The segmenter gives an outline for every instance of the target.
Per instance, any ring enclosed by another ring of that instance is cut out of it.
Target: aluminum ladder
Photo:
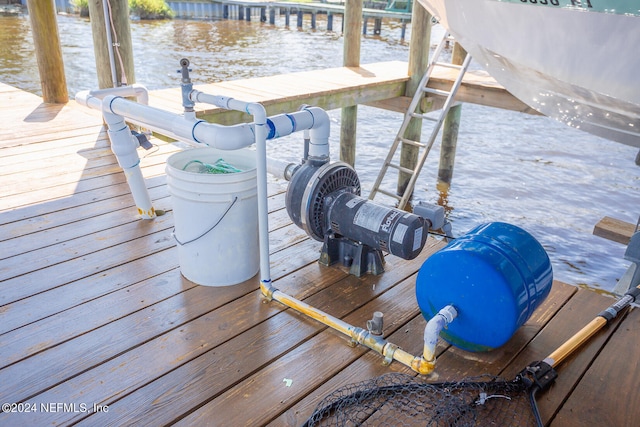
[[[398,200],[398,208],[403,209],[411,196],[420,172],[439,132],[446,116],[450,109],[454,104],[454,99],[471,60],[471,56],[467,54],[462,65],[458,65],[438,61],[444,46],[453,38],[446,32],[436,49],[424,75],[421,80],[407,111],[404,115],[404,119],[381,169],[369,195],[369,200],[373,200],[378,192]],[[458,71],[458,75],[449,91],[428,88],[427,85],[433,71],[436,66],[451,68]],[[390,167],[397,170],[412,175],[402,197],[395,192],[379,188]],[[432,132],[426,142],[415,141],[403,137],[409,124],[412,119],[422,119],[435,122]],[[414,169],[410,169],[392,161],[401,143],[419,147],[420,152],[417,163]],[[437,119],[416,111],[426,94],[432,94],[447,97]]]

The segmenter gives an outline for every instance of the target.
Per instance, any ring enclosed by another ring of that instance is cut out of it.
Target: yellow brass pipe
[[[418,356],[414,356],[401,349],[396,345],[389,342],[380,336],[373,334],[365,329],[353,326],[308,304],[286,294],[272,287],[270,283],[263,282],[259,285],[264,296],[269,300],[274,299],[284,305],[310,317],[321,323],[338,331],[351,338],[351,342],[355,344],[361,344],[377,352],[385,357],[383,364],[388,364],[395,360],[403,364],[418,373],[424,375],[431,373],[434,369],[435,365],[435,360],[428,361],[422,357]]]

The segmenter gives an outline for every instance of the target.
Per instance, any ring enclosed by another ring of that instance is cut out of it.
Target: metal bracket
[[[613,293],[619,296],[625,294],[630,289],[634,288],[640,284],[640,231],[637,231],[632,235],[625,252],[624,257],[626,260],[631,261],[631,264],[613,289]]]
[[[544,390],[552,384],[558,376],[556,371],[550,365],[545,362],[534,362],[525,368],[518,376],[520,379],[530,384],[534,384],[540,390]]]

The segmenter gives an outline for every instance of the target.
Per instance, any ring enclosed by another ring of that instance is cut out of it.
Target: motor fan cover
[[[286,209],[293,222],[313,238],[319,241],[323,240],[328,231],[328,225],[325,219],[326,202],[332,199],[326,197],[333,193],[348,192],[355,195],[360,195],[361,189],[360,182],[356,172],[351,166],[343,162],[328,163],[307,160],[294,174],[289,185],[286,196]]]

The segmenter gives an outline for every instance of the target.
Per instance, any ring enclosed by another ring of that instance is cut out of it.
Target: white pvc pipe
[[[111,142],[111,148],[124,172],[139,213],[142,218],[147,219],[151,219],[155,217],[155,211],[139,165],[140,161],[137,151],[139,144],[137,140],[133,137],[129,128],[122,117],[112,113],[104,108],[107,104],[103,104],[103,115],[104,119],[108,126],[108,135]]]
[[[311,107],[305,106],[300,111],[272,116],[267,119],[267,123],[269,127],[268,139],[275,139],[281,137],[286,136],[298,131],[308,131],[310,140],[310,150],[309,155],[316,157],[329,157],[329,151],[330,121],[328,114],[322,109],[318,107]],[[236,100],[230,97],[211,95],[195,90],[193,90],[190,95],[191,101],[206,103],[223,108],[250,113],[246,109],[249,104],[245,102]]]
[[[287,181],[291,180],[292,175],[295,170],[299,165],[295,163],[277,159],[271,157],[267,157],[267,171],[272,175],[278,178],[287,180]]]
[[[261,281],[265,284],[271,284],[270,271],[268,237],[267,179],[266,138],[276,138],[297,131],[308,130],[310,139],[309,155],[328,158],[330,125],[328,114],[322,109],[315,107],[305,107],[300,111],[267,119],[265,108],[261,104],[244,102],[227,97],[209,95],[195,90],[190,93],[190,98],[195,102],[206,102],[223,108],[245,112],[253,116],[255,123],[224,126],[180,115],[130,101],[115,95],[134,96],[146,96],[146,90],[141,90],[139,85],[128,87],[94,91],[84,91],[76,94],[76,100],[79,104],[92,108],[101,110],[109,127],[109,135],[112,142],[112,148],[121,166],[126,171],[130,186],[139,211],[154,214],[149,195],[139,168],[139,158],[136,151],[138,147],[123,119],[170,137],[196,145],[204,145],[226,150],[235,150],[256,144],[257,193],[258,201],[260,260]]]
[[[431,362],[435,360],[435,350],[440,332],[457,317],[457,311],[453,306],[449,305],[443,308],[432,318],[428,322],[425,328],[424,335],[424,344],[423,357],[426,361]]]
[[[267,156],[266,147],[267,130],[266,121],[266,111],[262,105],[257,103],[245,104],[246,111],[254,117],[256,150],[257,187],[258,205],[260,264],[261,283],[271,283],[268,226],[268,212],[267,169],[266,160]]]
[[[133,123],[184,142],[209,146],[225,150],[242,149],[255,143],[255,134],[254,125],[249,123],[227,126],[210,123],[203,120],[193,120],[171,112],[133,102],[119,97],[114,97],[108,92],[120,90],[128,95],[126,87],[96,91],[97,96],[88,90],[76,94],[76,100],[79,104],[92,108],[102,110],[102,103],[108,104],[106,111],[123,116]],[[265,129],[266,135],[271,139],[285,136],[297,131],[309,130],[310,140],[310,156],[329,157],[329,143],[330,123],[328,113],[317,107],[307,107],[301,111],[270,117],[265,121],[270,129]],[[192,99],[213,104],[223,108],[247,112],[247,105],[262,105],[255,103],[251,104],[226,97],[208,95],[194,90]]]
[[[89,95],[97,97],[101,99],[108,95],[121,96],[126,97],[130,97],[135,96],[138,103],[148,105],[149,101],[149,97],[147,88],[141,84],[134,84],[112,88],[94,90],[88,91]]]

